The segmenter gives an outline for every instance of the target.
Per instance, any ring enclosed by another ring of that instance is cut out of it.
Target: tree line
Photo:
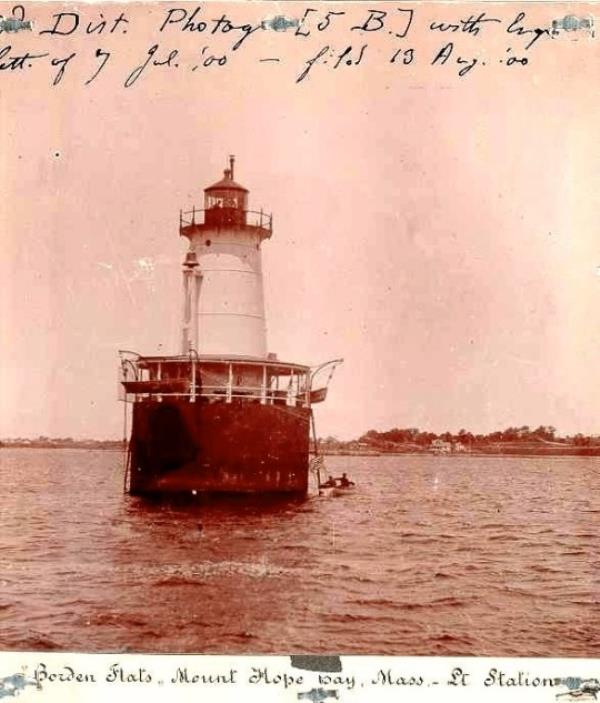
[[[385,431],[369,430],[352,443],[376,447],[388,444],[412,444],[422,447],[426,447],[436,440],[468,446],[493,443],[516,442],[548,442],[581,446],[600,445],[600,437],[580,433],[570,436],[558,437],[556,428],[550,425],[541,425],[536,428],[532,428],[527,425],[510,427],[485,434],[475,434],[464,429],[454,433],[449,431],[438,433],[421,430],[417,428],[395,428]],[[338,442],[335,437],[329,437],[321,441],[326,444],[330,444]]]

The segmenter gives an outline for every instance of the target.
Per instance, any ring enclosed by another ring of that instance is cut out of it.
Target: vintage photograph
[[[243,2],[0,3],[0,497],[0,649],[8,651],[542,657],[599,657],[600,531],[600,243],[599,56],[595,4],[537,3]]]

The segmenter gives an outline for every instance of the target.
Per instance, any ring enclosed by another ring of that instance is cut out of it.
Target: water
[[[262,505],[244,503],[180,506],[150,504],[122,495],[122,454],[110,451],[1,449],[2,506],[0,520],[0,649],[233,653],[359,653],[409,655],[600,656],[600,558],[598,540],[600,521],[599,458],[436,457],[432,456],[327,457],[327,466],[334,475],[346,470],[359,485],[354,494]]]

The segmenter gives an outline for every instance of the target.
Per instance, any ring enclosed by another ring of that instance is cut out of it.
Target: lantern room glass
[[[243,191],[233,190],[225,190],[212,191],[205,196],[205,205],[206,209],[221,208],[244,210],[246,209],[246,195]]]

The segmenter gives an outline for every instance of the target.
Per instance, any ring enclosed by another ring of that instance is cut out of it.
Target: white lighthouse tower
[[[196,352],[201,355],[229,355],[262,358],[267,356],[266,333],[261,258],[261,242],[272,235],[272,216],[248,210],[248,190],[234,180],[234,157],[230,155],[229,166],[225,171],[222,179],[204,190],[204,209],[180,213],[180,233],[189,239],[190,247],[183,265],[183,295],[184,301],[182,353]]]

